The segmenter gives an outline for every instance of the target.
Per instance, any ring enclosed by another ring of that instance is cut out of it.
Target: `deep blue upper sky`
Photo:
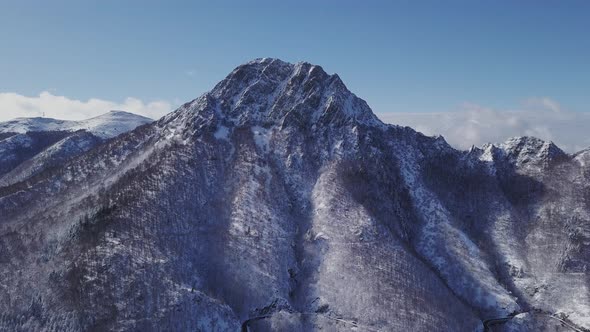
[[[19,1],[0,2],[0,91],[31,95],[48,90],[60,95],[84,100],[93,97],[116,101],[131,96],[147,100],[163,99],[179,103],[192,99],[211,88],[237,65],[257,57],[277,57],[287,61],[306,61],[322,65],[327,72],[339,74],[351,90],[368,102],[376,112],[399,111],[425,112],[448,111],[467,101],[505,109],[533,96],[546,96],[558,101],[569,110],[589,111],[590,91],[590,1],[242,1],[81,1]]]

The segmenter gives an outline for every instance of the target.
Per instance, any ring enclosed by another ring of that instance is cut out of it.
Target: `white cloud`
[[[580,112],[573,112],[565,110],[555,101],[546,97],[532,98],[525,101],[521,109],[511,110],[499,110],[488,108],[476,104],[466,103],[458,112],[422,113],[379,113],[378,116],[387,123],[409,126],[427,135],[442,135],[452,145],[461,149],[468,149],[471,145],[480,146],[489,142],[495,143],[502,142],[511,137],[518,136],[534,136],[545,140],[552,141],[567,152],[575,152],[590,146],[590,113]]]
[[[47,91],[43,91],[37,96],[30,97],[10,92],[0,93],[0,121],[4,121],[19,117],[37,117],[45,115],[46,117],[69,120],[81,120],[100,115],[112,110],[121,110],[138,114],[155,119],[159,118],[172,110],[172,105],[168,101],[160,100],[145,102],[139,99],[131,97],[126,98],[123,102],[117,102],[94,98],[84,101],[69,98],[57,95]]]
[[[534,98],[530,98],[524,102],[524,106],[531,108],[539,108],[549,110],[557,113],[562,112],[562,109],[559,103],[547,97],[532,97]]]

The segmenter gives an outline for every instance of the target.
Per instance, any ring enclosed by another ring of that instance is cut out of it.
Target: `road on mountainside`
[[[320,313],[315,313],[311,312],[305,313],[286,311],[293,314],[306,315],[319,315],[327,319],[339,322],[353,327],[362,328],[363,331],[379,332],[381,331],[372,328],[368,326],[360,325],[355,321],[351,321],[333,317]],[[270,314],[266,315],[254,317],[247,320],[242,323],[241,332],[249,332],[249,324],[255,321],[266,319],[273,316]]]
[[[504,324],[516,316],[516,314],[505,317],[488,319],[483,321],[484,328],[484,332],[491,332],[492,326]],[[586,332],[587,330],[582,329],[563,319],[551,314],[542,312],[535,312],[534,315],[542,315],[547,317],[551,319],[559,321],[564,327],[568,328],[573,331],[578,332]],[[531,312],[529,311],[518,313],[519,314]]]
[[[492,326],[497,325],[503,324],[512,319],[514,317],[510,316],[509,317],[497,318],[485,320],[483,322],[484,328],[484,332],[490,332]]]
[[[364,331],[379,332],[379,330],[373,329],[367,326],[360,325],[355,321],[349,321],[319,313],[306,313],[290,312],[289,313],[304,315],[320,315],[325,318],[343,323],[355,327],[361,327]],[[500,325],[505,323],[512,319],[516,314],[505,317],[488,319],[483,321],[484,328],[484,332],[492,332],[491,328],[496,325]],[[543,315],[560,322],[564,326],[576,332],[586,332],[586,331],[554,315],[540,312],[536,312],[537,315]],[[272,317],[272,314],[268,314],[251,318],[243,322],[241,328],[241,332],[249,332],[249,324],[255,321],[266,319]],[[521,313],[527,313],[526,311]]]

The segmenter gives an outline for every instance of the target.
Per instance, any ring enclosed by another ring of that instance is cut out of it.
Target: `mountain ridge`
[[[152,122],[150,119],[126,112],[118,111],[111,111],[100,116],[80,121],[70,121],[47,118],[20,118],[0,123],[0,177],[0,184],[4,186],[18,182],[37,174],[48,168],[57,167],[75,156],[85,153],[106,140],[117,136],[146,123]]]
[[[153,120],[133,113],[122,111],[110,111],[106,113],[89,119],[77,121],[69,120],[62,120],[42,117],[22,118],[18,118],[0,123],[0,133],[16,133],[23,134],[29,131],[70,131],[85,130],[102,138],[111,138],[135,128],[136,127],[153,121]]]
[[[569,321],[588,329],[588,277],[583,263],[590,253],[587,191],[587,168],[567,157],[533,172],[511,159],[482,159],[478,154],[452,149],[442,137],[427,137],[409,128],[384,124],[336,78],[309,64],[294,65],[261,58],[236,69],[214,89],[155,122],[112,139],[54,169],[0,189],[0,235],[3,257],[0,274],[8,287],[0,287],[0,327],[21,330],[53,327],[61,330],[114,329],[237,330],[244,327],[256,330],[349,330],[355,326],[375,330],[483,331],[487,320],[518,314],[519,331],[534,331],[550,323],[544,317],[524,314],[532,309],[567,316]],[[22,266],[19,277],[11,273],[14,266]],[[504,325],[508,331],[514,322],[508,321]]]

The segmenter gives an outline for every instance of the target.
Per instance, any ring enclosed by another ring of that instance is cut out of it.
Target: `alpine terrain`
[[[59,166],[72,157],[85,152],[106,140],[136,128],[141,125],[153,122],[151,119],[121,111],[112,111],[106,114],[84,121],[67,121],[48,118],[21,118],[6,122],[0,123],[0,186],[11,184],[24,180],[48,168]]]
[[[590,331],[590,149],[570,156],[551,143],[531,137],[512,138],[504,143],[459,152],[448,145],[442,137],[427,137],[407,127],[383,124],[364,101],[351,93],[337,75],[328,75],[320,66],[261,58],[238,67],[210,91],[155,122],[118,113],[106,116],[113,121],[59,122],[44,119],[20,120],[0,125],[0,330],[19,331],[452,331]]]

